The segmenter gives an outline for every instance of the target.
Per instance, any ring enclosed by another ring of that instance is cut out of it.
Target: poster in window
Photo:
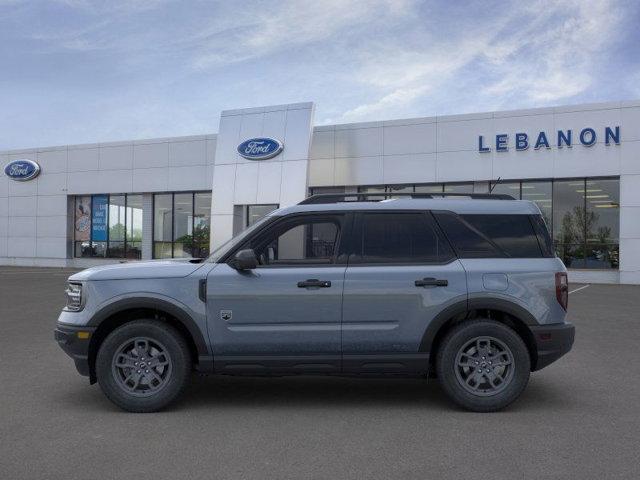
[[[92,240],[95,242],[102,242],[107,241],[107,219],[108,197],[107,195],[93,195],[92,210]]]
[[[75,218],[75,232],[74,237],[76,241],[90,241],[91,219],[90,215],[91,203],[91,196],[83,196],[81,197],[76,197]]]

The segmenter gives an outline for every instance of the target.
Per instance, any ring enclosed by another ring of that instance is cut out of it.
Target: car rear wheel
[[[189,349],[182,335],[171,326],[158,321],[148,320],[136,320],[117,328],[106,337],[99,349],[96,361],[96,373],[99,385],[107,397],[115,404],[125,410],[133,412],[153,412],[164,408],[174,401],[182,392],[186,386],[191,372],[191,361]]]
[[[443,339],[436,360],[436,367],[439,380],[444,390],[453,401],[464,408],[472,411],[483,412],[495,411],[506,407],[518,398],[528,383],[530,372],[530,357],[526,346],[518,334],[508,326],[492,320],[470,320],[455,326]]]

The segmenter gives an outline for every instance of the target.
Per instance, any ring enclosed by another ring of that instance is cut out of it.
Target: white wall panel
[[[384,178],[383,171],[383,156],[374,156],[372,157],[342,158],[336,158],[335,163],[335,176],[334,185],[373,185],[383,183]]]
[[[100,149],[96,147],[94,148],[69,148],[68,153],[68,171],[71,172],[95,170],[99,170]]]
[[[66,258],[67,254],[66,249],[66,244],[57,237],[38,237],[36,243],[36,256],[42,258]]]
[[[398,126],[385,126],[383,129],[384,141],[384,155],[403,154],[430,153],[436,151],[437,134],[437,128],[435,123],[422,124]]]
[[[382,155],[383,151],[383,130],[380,126],[375,128],[364,128],[337,130],[335,133],[335,154],[337,158],[344,157],[369,157]]]
[[[169,164],[169,142],[162,142],[160,143],[136,144],[133,148],[133,168],[136,169],[160,167],[167,167]]]
[[[36,238],[36,217],[16,217],[8,216],[8,237],[23,237]]]
[[[242,163],[237,165],[237,169],[235,177],[234,201],[234,205],[255,204],[257,200],[258,177],[259,169],[259,165],[256,161],[251,163]]]
[[[462,181],[485,180],[492,178],[492,158],[491,154],[481,154],[473,152],[459,151],[453,151],[451,152],[438,152],[437,157],[437,180],[443,182]]]
[[[334,158],[335,133],[333,130],[327,131],[316,131],[313,132],[310,153],[310,159],[325,159]]]
[[[61,173],[44,173],[38,176],[36,180],[38,195],[50,195],[65,194],[67,191],[67,172]]]
[[[160,192],[169,190],[169,168],[140,168],[132,170],[132,192]]]
[[[172,191],[189,190],[207,190],[211,188],[211,184],[207,184],[207,165],[194,165],[187,167],[170,167],[168,175],[168,189]]]
[[[495,141],[495,131],[492,118],[477,120],[451,121],[437,124],[437,147],[439,152],[472,151],[477,152],[478,148],[478,139],[479,135],[483,135],[486,142],[490,143]]]
[[[132,170],[107,170],[103,171],[77,172],[68,173],[68,194],[72,195],[81,194],[116,193],[132,192]]]
[[[435,182],[437,178],[437,161],[435,152],[427,154],[395,155],[388,155],[383,157],[383,183],[387,184],[408,183],[414,183],[416,179],[420,179],[420,183],[426,183]]]
[[[36,195],[31,197],[8,197],[8,207],[6,215],[9,216],[35,216],[37,209],[37,199]],[[0,215],[2,215],[1,211]]]
[[[34,235],[30,235],[23,237],[9,237],[7,240],[7,257],[23,257],[32,258],[36,256],[36,239]]]
[[[37,200],[37,206],[36,213],[38,216],[63,215],[67,213],[67,195],[38,195]]]
[[[169,166],[207,165],[206,152],[206,140],[196,140],[198,141],[180,142],[169,142]]]
[[[43,173],[52,173],[67,172],[67,147],[63,147],[59,149],[42,151],[38,152],[35,159],[40,165]]]
[[[66,238],[67,234],[67,215],[55,215],[57,216],[37,217],[37,237],[49,237]]]
[[[285,144],[285,148],[282,154],[282,161],[299,160],[308,160],[311,141],[312,123],[314,108],[310,103],[309,108],[301,109],[287,110],[286,115],[285,135],[284,140]]]
[[[126,145],[105,146],[101,146],[100,151],[99,166],[100,170],[120,170],[133,168],[133,144],[124,144]]]
[[[633,141],[629,142],[623,141],[619,147],[615,147],[620,149],[620,166],[622,174],[640,174],[640,141]]]
[[[622,108],[620,112],[621,135],[621,139],[623,142],[634,141],[640,141],[640,107],[636,106],[634,107]]]
[[[325,159],[309,160],[309,186],[330,186],[334,185],[335,179],[335,161],[335,158]]]
[[[257,190],[256,204],[278,204],[280,200],[280,196],[282,176],[283,162],[262,162],[258,163]]]

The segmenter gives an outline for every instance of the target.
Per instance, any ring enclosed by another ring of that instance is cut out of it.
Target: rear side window
[[[356,249],[357,254],[355,261],[361,263],[444,263],[454,258],[451,248],[438,233],[430,216],[422,212],[406,213],[389,212],[387,213],[366,213],[361,216],[360,242]]]
[[[496,258],[506,256],[500,250],[479,231],[463,220],[456,214],[449,212],[434,212],[435,217],[460,258]]]
[[[531,215],[530,218],[538,239],[539,244],[544,257],[554,257],[555,255],[550,234],[547,227],[542,215]]]
[[[518,258],[535,258],[543,256],[538,240],[531,221],[528,215],[462,215],[463,219],[494,243],[509,257]]]

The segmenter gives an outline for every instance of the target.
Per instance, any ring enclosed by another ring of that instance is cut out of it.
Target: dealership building
[[[118,261],[203,256],[272,209],[295,204],[314,193],[428,193],[504,193],[536,203],[545,217],[558,254],[569,268],[571,281],[640,284],[640,100],[609,103],[315,126],[313,102],[223,111],[217,134],[37,148],[0,152],[0,265],[81,267]]]

